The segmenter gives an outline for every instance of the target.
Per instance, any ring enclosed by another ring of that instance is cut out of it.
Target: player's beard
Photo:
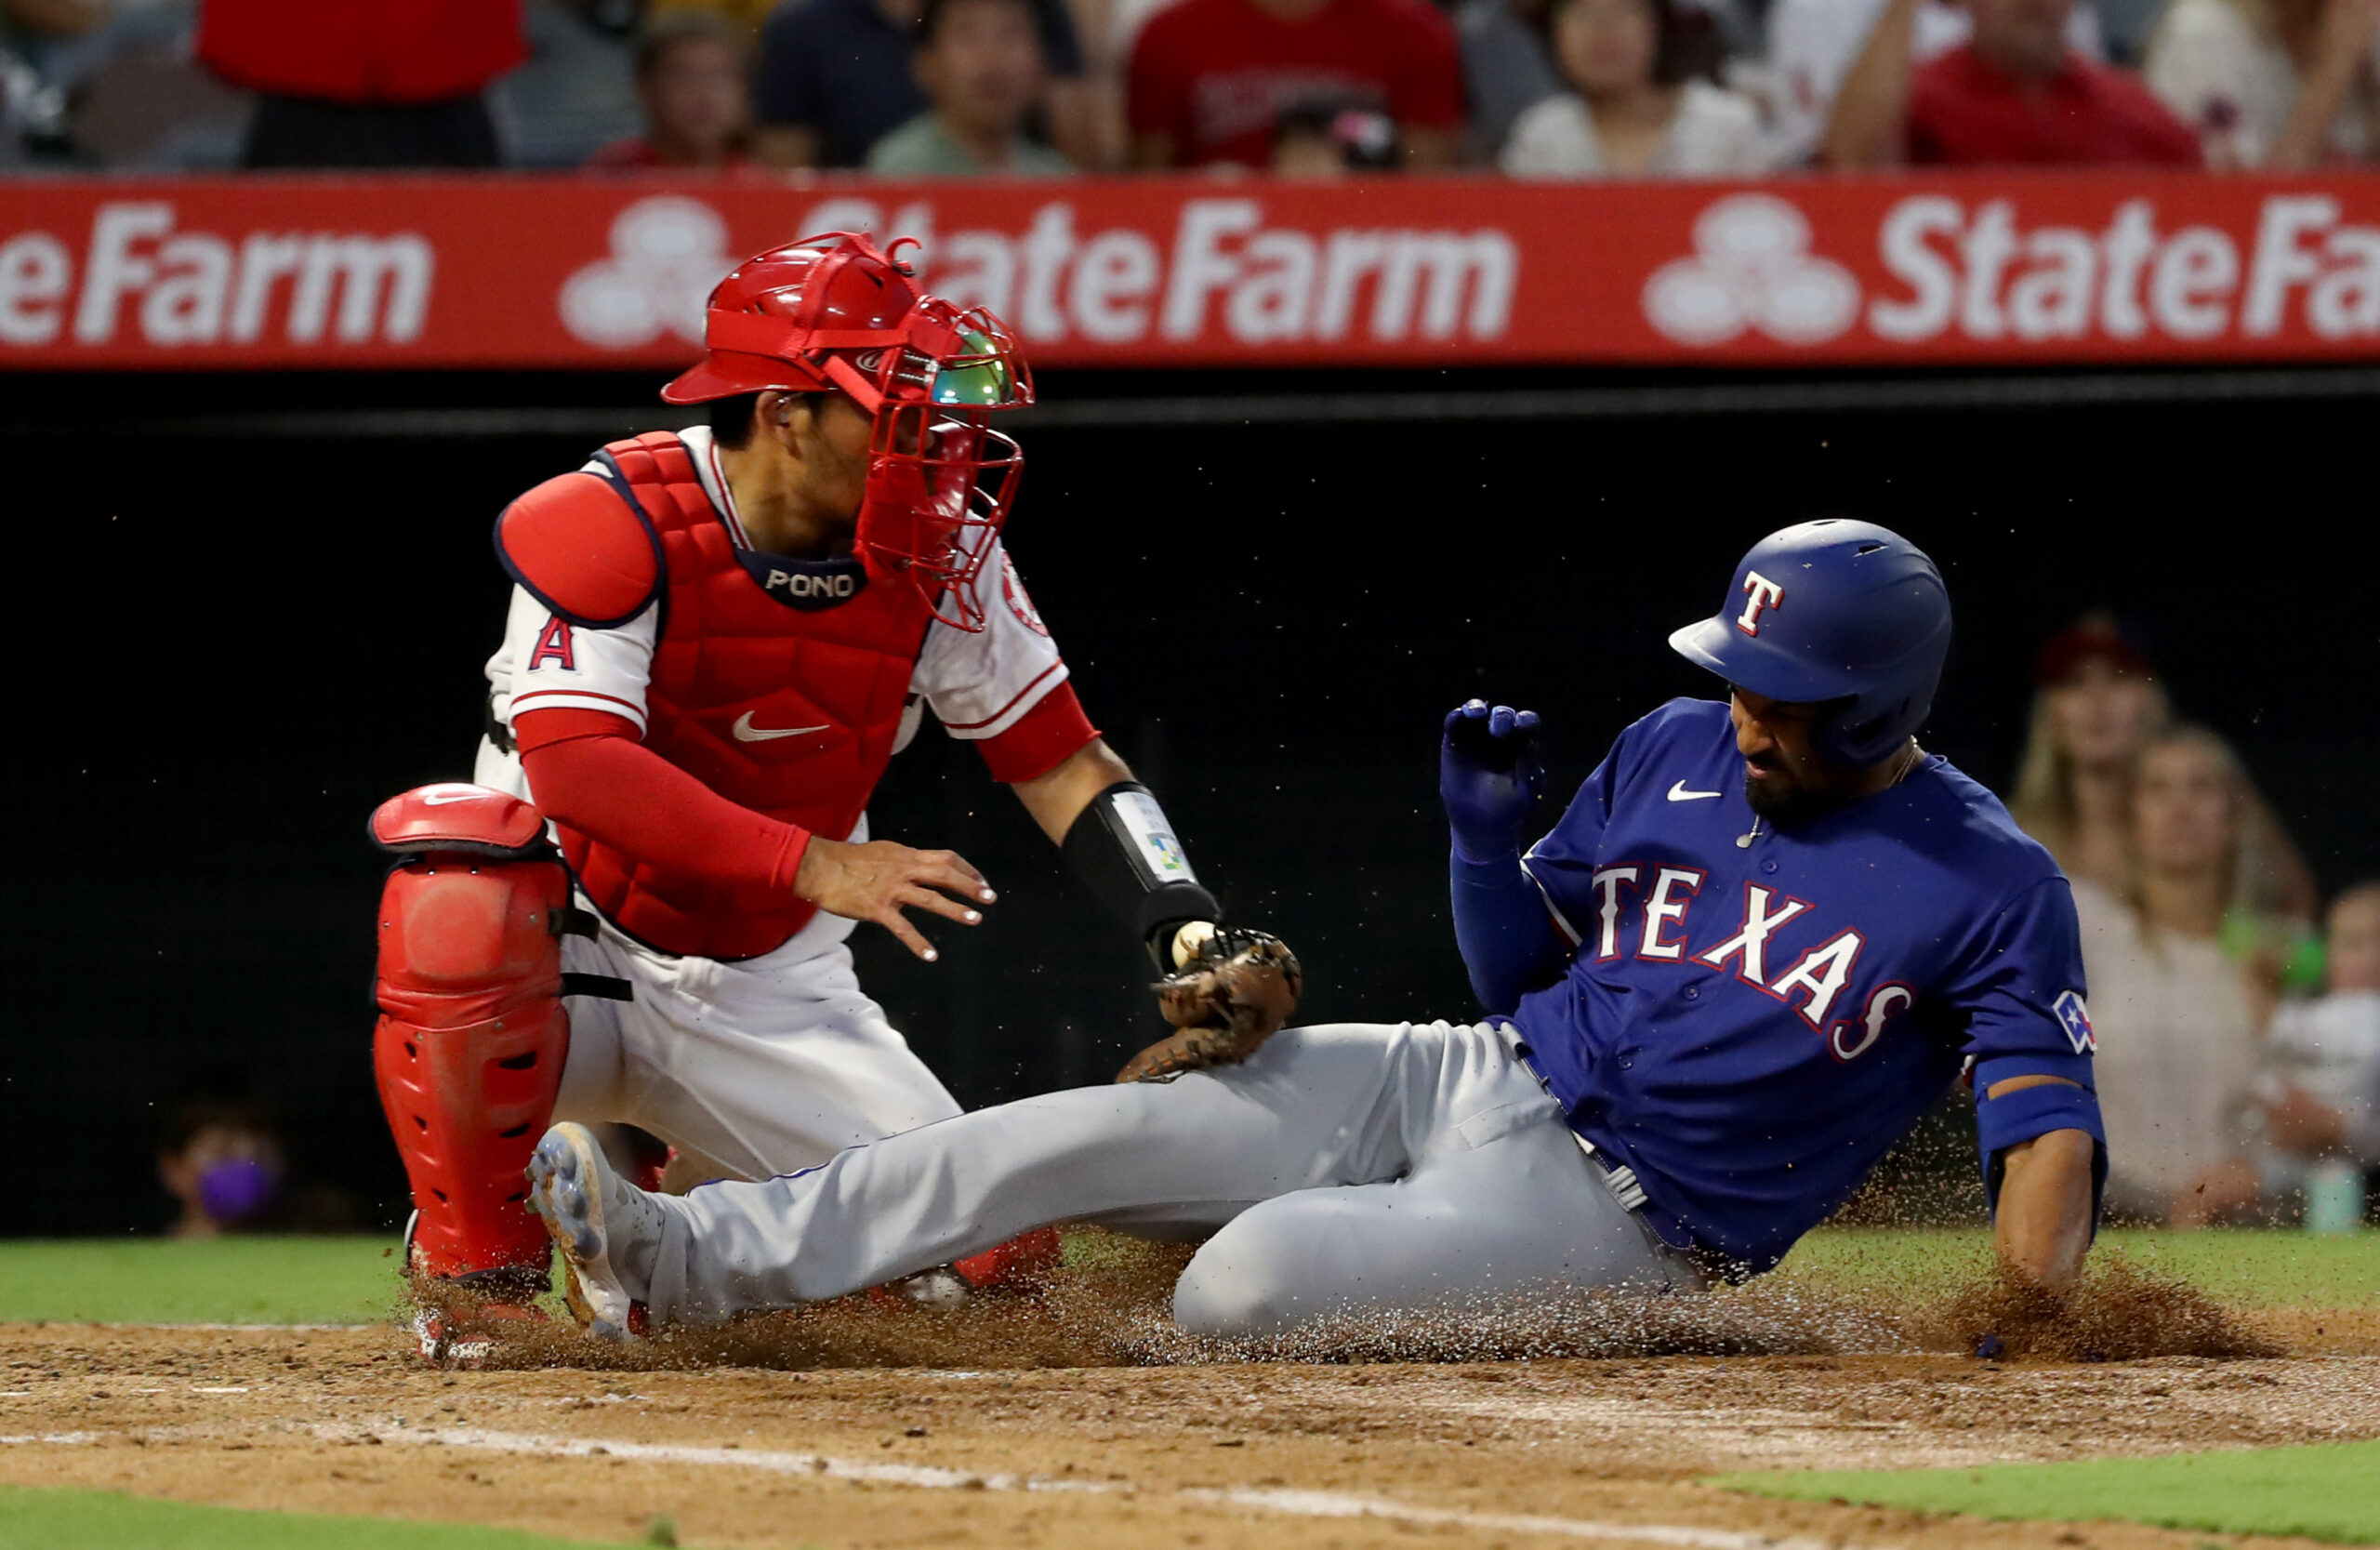
[[[1841,798],[1831,792],[1815,791],[1792,780],[1780,769],[1773,768],[1765,778],[1744,777],[1745,797],[1756,816],[1773,830],[1785,830],[1805,824],[1839,805]]]

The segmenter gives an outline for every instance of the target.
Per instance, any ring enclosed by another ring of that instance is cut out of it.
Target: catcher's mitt
[[[1302,987],[1302,970],[1296,956],[1276,937],[1254,930],[1218,928],[1199,943],[1196,953],[1178,972],[1155,985],[1161,1013],[1177,1031],[1139,1053],[1117,1076],[1117,1082],[1168,1080],[1183,1073],[1243,1061],[1285,1024],[1295,1008]]]

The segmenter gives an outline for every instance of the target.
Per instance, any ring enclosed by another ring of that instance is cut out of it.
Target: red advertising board
[[[21,367],[670,366],[698,343],[703,296],[738,256],[808,233],[845,227],[913,237],[930,286],[1007,317],[1043,365],[1580,363],[1748,365],[2238,362],[2380,359],[2380,176],[2265,179],[2098,172],[1782,180],[1761,184],[1526,184],[1483,179],[1333,184],[1160,179],[911,184],[503,177],[29,180],[0,185],[0,365]]]

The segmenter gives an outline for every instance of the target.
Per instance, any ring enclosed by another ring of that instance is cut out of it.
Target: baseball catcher
[[[1625,730],[1552,828],[1526,847],[1540,782],[1535,715],[1474,702],[1448,715],[1439,750],[1457,936],[1484,1014],[1473,1021],[1287,1027],[1236,1062],[1177,1073],[1170,1054],[1144,1057],[1151,1080],[1031,1098],[854,1148],[808,1174],[655,1198],[615,1175],[581,1128],[560,1125],[536,1148],[533,1187],[594,1333],[625,1336],[641,1305],[655,1320],[696,1322],[827,1297],[969,1253],[1033,1225],[1078,1218],[1140,1231],[1210,1233],[1176,1285],[1173,1316],[1191,1331],[1272,1334],[1335,1312],[1425,1308],[1586,1287],[1693,1287],[1765,1271],[1848,1196],[1874,1162],[1964,1071],[1971,1075],[1998,1245],[2008,1265],[2054,1292],[2075,1278],[2091,1240],[2104,1161],[2074,907],[2065,878],[1990,793],[1918,745],[1951,634],[1947,591],[1930,559],[1884,528],[1838,520],[1787,528],[1751,550],[1715,616],[1677,631],[1671,644],[1730,685],[1726,702],[1673,700]],[[1262,982],[1215,993],[1189,1065],[1271,1020]]]
[[[760,254],[723,279],[707,300],[705,358],[663,390],[665,402],[705,407],[706,424],[620,441],[514,500],[496,524],[496,553],[513,584],[474,780],[408,791],[373,815],[371,835],[398,857],[381,905],[375,1069],[413,1190],[409,1265],[501,1299],[543,1290],[550,1247],[525,1199],[529,1153],[554,1119],[629,1123],[699,1159],[710,1175],[759,1180],[815,1167],[847,1147],[958,1115],[959,1106],[857,984],[846,941],[857,921],[875,921],[928,961],[937,953],[906,911],[976,924],[996,893],[962,856],[870,837],[865,810],[880,775],[930,712],[981,756],[1169,974],[1162,1005],[1184,1034],[1166,1070],[1238,1059],[1289,1015],[1295,963],[1272,939],[1225,931],[1160,806],[1091,726],[1003,541],[1023,454],[994,422],[1034,396],[1024,359],[999,321],[920,293],[906,265],[862,236],[835,232]],[[1053,1233],[1000,1233],[957,1257],[961,1278],[981,1285],[1054,1254]],[[1256,984],[1262,945],[1289,968]],[[443,1354],[436,1318],[424,1322],[424,1352]]]

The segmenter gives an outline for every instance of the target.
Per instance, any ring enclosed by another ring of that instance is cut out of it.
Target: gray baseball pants
[[[832,1298],[976,1253],[1037,1225],[1091,1222],[1151,1238],[1208,1238],[1175,1287],[1174,1319],[1196,1334],[1276,1333],[1332,1311],[1428,1308],[1568,1288],[1699,1285],[1699,1278],[1613,1195],[1503,1031],[1490,1027],[1435,1025],[1332,1025],[1281,1031],[1245,1064],[1153,1082],[1065,1091],[959,1116],[846,1150],[812,1171],[758,1183],[718,1183],[665,1202],[667,1223],[645,1299],[658,1320],[707,1324],[743,1311]]]

